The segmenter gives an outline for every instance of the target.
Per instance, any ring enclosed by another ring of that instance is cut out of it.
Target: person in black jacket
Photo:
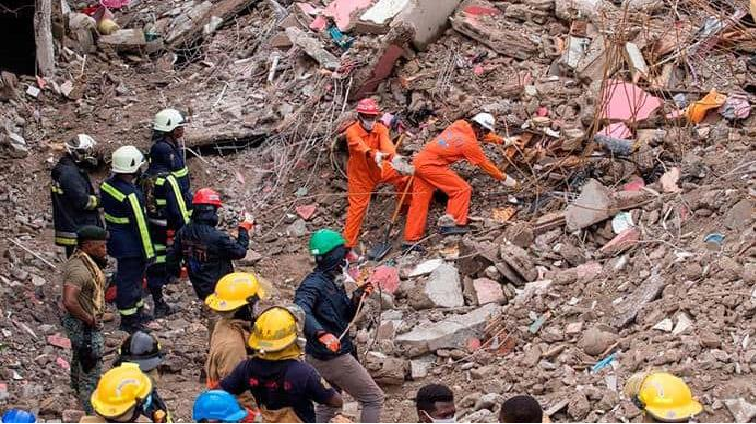
[[[306,314],[304,331],[307,341],[306,347],[307,361],[333,386],[345,391],[358,401],[362,409],[360,422],[379,422],[383,404],[384,394],[365,368],[357,361],[355,344],[347,333],[349,324],[356,314],[360,298],[370,293],[372,287],[368,284],[356,289],[351,298],[347,296],[341,276],[346,267],[349,249],[345,247],[345,241],[341,234],[332,230],[324,229],[314,233],[310,240],[310,251],[315,256],[317,267],[302,281],[295,294],[295,302]],[[326,405],[318,405],[316,410],[317,422],[329,422],[339,410]]]
[[[254,223],[249,219],[242,221],[238,228],[238,236],[236,240],[232,239],[228,234],[216,228],[218,222],[217,209],[222,207],[220,196],[213,189],[205,188],[198,191],[194,196],[192,217],[189,224],[183,226],[177,233],[172,247],[168,251],[167,260],[168,269],[175,275],[179,275],[182,259],[187,263],[189,278],[198,297],[204,302],[205,298],[214,292],[215,285],[220,278],[235,271],[231,260],[243,259],[246,255],[249,243],[249,233]]]
[[[160,111],[154,116],[153,123],[153,133],[152,138],[153,144],[150,150],[150,163],[158,165],[167,169],[177,180],[181,190],[181,194],[184,199],[191,199],[189,171],[186,165],[184,153],[180,141],[182,139],[186,122],[183,115],[176,109],[169,108]]]
[[[77,245],[77,232],[79,228],[88,225],[103,227],[98,211],[100,203],[87,171],[96,168],[98,163],[95,153],[96,142],[93,138],[85,134],[79,134],[65,143],[66,154],[61,157],[51,172],[51,197],[55,230],[55,244],[64,247],[69,258]]]

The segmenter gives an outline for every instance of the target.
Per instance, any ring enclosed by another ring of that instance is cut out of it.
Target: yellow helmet
[[[683,380],[671,374],[662,372],[647,374],[640,373],[633,375],[628,381],[625,387],[625,392],[637,406],[647,412],[656,420],[666,422],[684,422],[702,411],[702,405],[692,398],[691,390]]]
[[[264,296],[264,292],[257,278],[254,274],[241,272],[235,272],[226,275],[217,282],[214,292],[205,299],[205,303],[213,310],[222,312],[235,310],[249,303],[249,299],[257,296],[258,298]]]
[[[122,415],[142,400],[146,399],[152,393],[152,383],[148,376],[141,371],[138,364],[132,363],[125,363],[108,371],[100,379],[95,390],[91,396],[91,402],[94,409],[100,416],[107,418],[114,418]]]
[[[256,320],[249,337],[248,344],[251,348],[261,352],[275,352],[282,351],[297,341],[297,326],[295,317],[288,309],[281,307],[273,307],[264,311]]]

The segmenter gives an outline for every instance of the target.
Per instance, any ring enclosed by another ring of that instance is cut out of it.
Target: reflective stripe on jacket
[[[153,244],[150,236],[148,224],[145,216],[143,196],[140,189],[133,184],[114,176],[104,182],[100,187],[100,191],[107,229],[110,233],[107,246],[109,255],[115,258],[142,257],[148,260],[152,259],[155,255]]]

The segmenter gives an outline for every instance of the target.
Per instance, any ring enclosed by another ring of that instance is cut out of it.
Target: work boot
[[[156,318],[152,315],[147,311],[145,307],[140,307],[137,314],[141,323],[144,324],[152,322]]]
[[[166,303],[164,299],[160,298],[161,299],[154,299],[154,316],[156,319],[163,318],[176,312]]]
[[[143,331],[144,328],[140,319],[139,312],[131,315],[121,315],[119,330],[127,332],[131,334],[137,331]]]
[[[455,225],[456,226],[443,226],[439,227],[439,233],[444,236],[451,235],[465,234],[471,230],[468,227]]]
[[[420,254],[425,254],[427,251],[424,247],[418,244],[410,243],[403,243],[401,247],[402,250],[402,254],[408,254],[414,252],[416,252]]]

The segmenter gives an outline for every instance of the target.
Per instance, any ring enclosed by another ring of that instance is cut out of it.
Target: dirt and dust
[[[436,196],[430,216],[425,256],[398,254],[401,225],[394,226],[394,250],[381,265],[382,290],[375,292],[355,330],[360,357],[386,390],[385,422],[413,419],[416,388],[431,382],[445,382],[455,391],[459,421],[493,422],[502,399],[522,392],[536,396],[554,421],[640,421],[640,412],[621,391],[626,379],[635,372],[662,369],[683,377],[704,406],[700,421],[732,421],[738,413],[736,399],[756,403],[756,345],[756,274],[754,224],[756,118],[742,111],[711,110],[701,122],[690,122],[674,113],[713,90],[754,103],[753,20],[735,12],[747,9],[744,2],[647,2],[643,6],[590,1],[459,1],[449,27],[422,52],[398,43],[396,34],[363,32],[359,24],[345,32],[354,42],[340,45],[329,33],[308,32],[328,52],[344,60],[337,71],[320,69],[323,52],[292,46],[284,28],[307,30],[320,11],[285,1],[248,2],[210,34],[184,33],[183,43],[123,50],[102,46],[86,52],[70,33],[59,46],[58,74],[46,77],[47,86],[36,98],[24,92],[40,80],[3,74],[0,96],[0,139],[3,145],[0,180],[0,407],[27,407],[47,421],[76,419],[81,410],[68,386],[67,362],[71,350],[51,345],[48,336],[64,335],[58,316],[60,251],[55,248],[47,189],[50,169],[62,150],[62,141],[78,132],[93,135],[105,156],[123,144],[149,149],[151,116],[163,107],[178,107],[190,117],[186,138],[193,187],[211,186],[223,193],[223,225],[232,230],[242,209],[250,210],[260,223],[239,269],[257,272],[271,289],[266,304],[290,301],[299,282],[311,269],[306,237],[317,228],[342,226],[347,206],[344,155],[335,136],[352,106],[349,96],[371,84],[386,67],[375,55],[401,53],[373,94],[386,111],[400,115],[408,130],[401,152],[409,156],[452,121],[484,109],[498,116],[500,133],[512,147],[483,146],[490,158],[524,184],[523,192],[513,193],[467,164],[454,167],[474,188],[469,235],[440,238],[433,223],[444,213],[444,196]],[[199,313],[200,305],[186,280],[168,287],[168,297],[180,312],[151,325],[168,353],[158,388],[179,421],[188,421],[206,351],[207,332]],[[122,27],[174,31],[188,11],[206,7],[200,1],[141,1],[114,13]],[[361,251],[378,241],[391,213],[394,193],[387,186],[376,192],[362,233]],[[629,93],[618,105],[603,95],[610,79],[636,82],[644,96]],[[106,326],[108,365],[124,335],[113,321]],[[660,106],[643,117],[636,102],[658,95]],[[244,1],[211,2],[225,11]],[[356,403],[347,401],[346,414],[356,416]],[[624,107],[633,110],[623,119],[614,114]],[[603,145],[595,144],[593,134],[604,132]],[[93,176],[99,182],[107,175],[104,167]]]

